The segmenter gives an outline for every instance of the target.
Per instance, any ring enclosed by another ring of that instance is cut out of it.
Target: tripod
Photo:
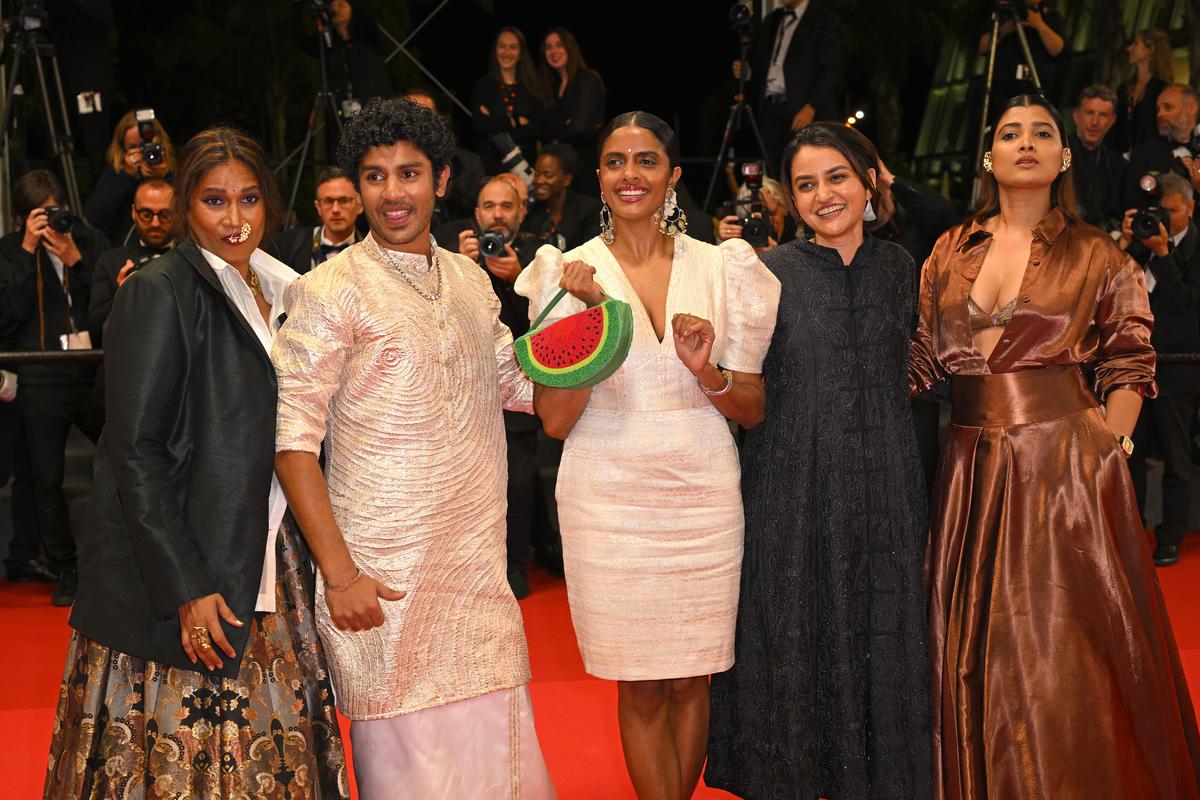
[[[73,159],[73,143],[70,125],[55,48],[51,43],[42,39],[39,20],[23,17],[18,18],[12,42],[14,53],[4,99],[5,103],[0,131],[0,150],[7,145],[13,109],[13,92],[19,80],[22,66],[29,60],[33,63],[37,80],[39,93],[53,155],[58,159],[67,194],[67,198],[57,198],[61,202],[65,200],[76,214],[83,213]],[[52,86],[48,81],[47,71],[52,81]]]
[[[1010,0],[1010,2],[998,3],[992,15],[992,22],[985,81],[983,105],[974,163],[979,164],[986,147],[991,96],[993,85],[995,62],[1002,16],[1006,16],[1014,25],[1022,51],[1024,62],[1029,71],[1037,93],[1042,94],[1040,78],[1033,60],[1024,29],[1011,3],[1021,0]],[[972,204],[976,205],[979,199],[980,181],[975,178],[972,194]]]
[[[324,105],[328,103],[328,111],[333,116],[339,135],[342,129],[342,121],[338,110],[335,95],[329,90],[327,67],[327,50],[332,48],[331,25],[327,10],[323,8],[316,12],[321,85],[319,91],[315,94],[308,118],[306,131],[302,144],[287,157],[276,169],[280,170],[298,154],[299,159],[289,196],[287,210],[284,219],[290,222],[308,154],[309,148],[317,132],[323,128],[323,119]]]
[[[712,197],[721,168],[722,163],[728,151],[734,132],[740,129],[743,114],[748,120],[768,175],[773,171],[767,163],[766,150],[755,117],[754,110],[745,97],[745,87],[748,70],[743,67],[749,62],[747,58],[751,40],[748,28],[738,29],[740,60],[743,68],[739,70],[737,91],[725,127],[720,147],[713,161],[712,172],[702,207],[706,210],[710,208]]]

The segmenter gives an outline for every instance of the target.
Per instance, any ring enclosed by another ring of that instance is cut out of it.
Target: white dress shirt
[[[261,344],[269,357],[283,308],[284,292],[288,285],[299,276],[287,266],[257,248],[250,257],[250,265],[257,275],[265,298],[271,304],[270,325],[265,321],[248,286],[236,269],[211,252],[200,247],[201,252],[216,274],[226,295],[242,315],[257,336]],[[269,512],[266,550],[255,611],[274,612],[276,575],[275,546],[278,530],[287,507],[286,499],[275,475],[273,473],[269,499]]]
[[[807,8],[809,0],[803,0],[791,10],[791,15],[785,11],[776,34],[766,81],[765,94],[769,96],[786,95],[786,89],[783,65],[793,36]]]

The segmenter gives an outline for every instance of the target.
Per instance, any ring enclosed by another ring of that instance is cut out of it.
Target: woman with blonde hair
[[[1127,47],[1129,63],[1132,68],[1129,79],[1118,88],[1118,120],[1110,135],[1111,143],[1120,153],[1128,152],[1138,145],[1157,136],[1156,113],[1157,98],[1163,88],[1174,81],[1170,39],[1162,29],[1153,28],[1139,31]]]
[[[84,212],[90,223],[104,232],[113,245],[118,246],[125,242],[133,227],[131,209],[138,186],[144,180],[152,178],[166,178],[174,173],[176,162],[175,153],[169,136],[157,117],[149,121],[154,131],[151,138],[144,140],[137,117],[138,111],[131,109],[122,116],[116,126],[106,154],[106,164],[92,193],[85,204]],[[159,145],[157,148],[143,150],[143,145]]]

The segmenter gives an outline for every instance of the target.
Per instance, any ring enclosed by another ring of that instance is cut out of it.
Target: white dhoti
[[[537,740],[528,686],[522,686],[389,718],[351,722],[350,732],[355,776],[360,800],[554,800],[556,795]]]

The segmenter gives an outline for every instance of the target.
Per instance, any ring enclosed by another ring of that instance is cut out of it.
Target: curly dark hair
[[[402,141],[410,143],[424,154],[431,162],[435,184],[443,168],[448,165],[454,152],[455,141],[447,120],[440,115],[410,100],[402,98],[380,98],[371,101],[346,123],[336,150],[336,161],[358,188],[359,182],[359,167],[367,152],[374,147],[386,147]]]

